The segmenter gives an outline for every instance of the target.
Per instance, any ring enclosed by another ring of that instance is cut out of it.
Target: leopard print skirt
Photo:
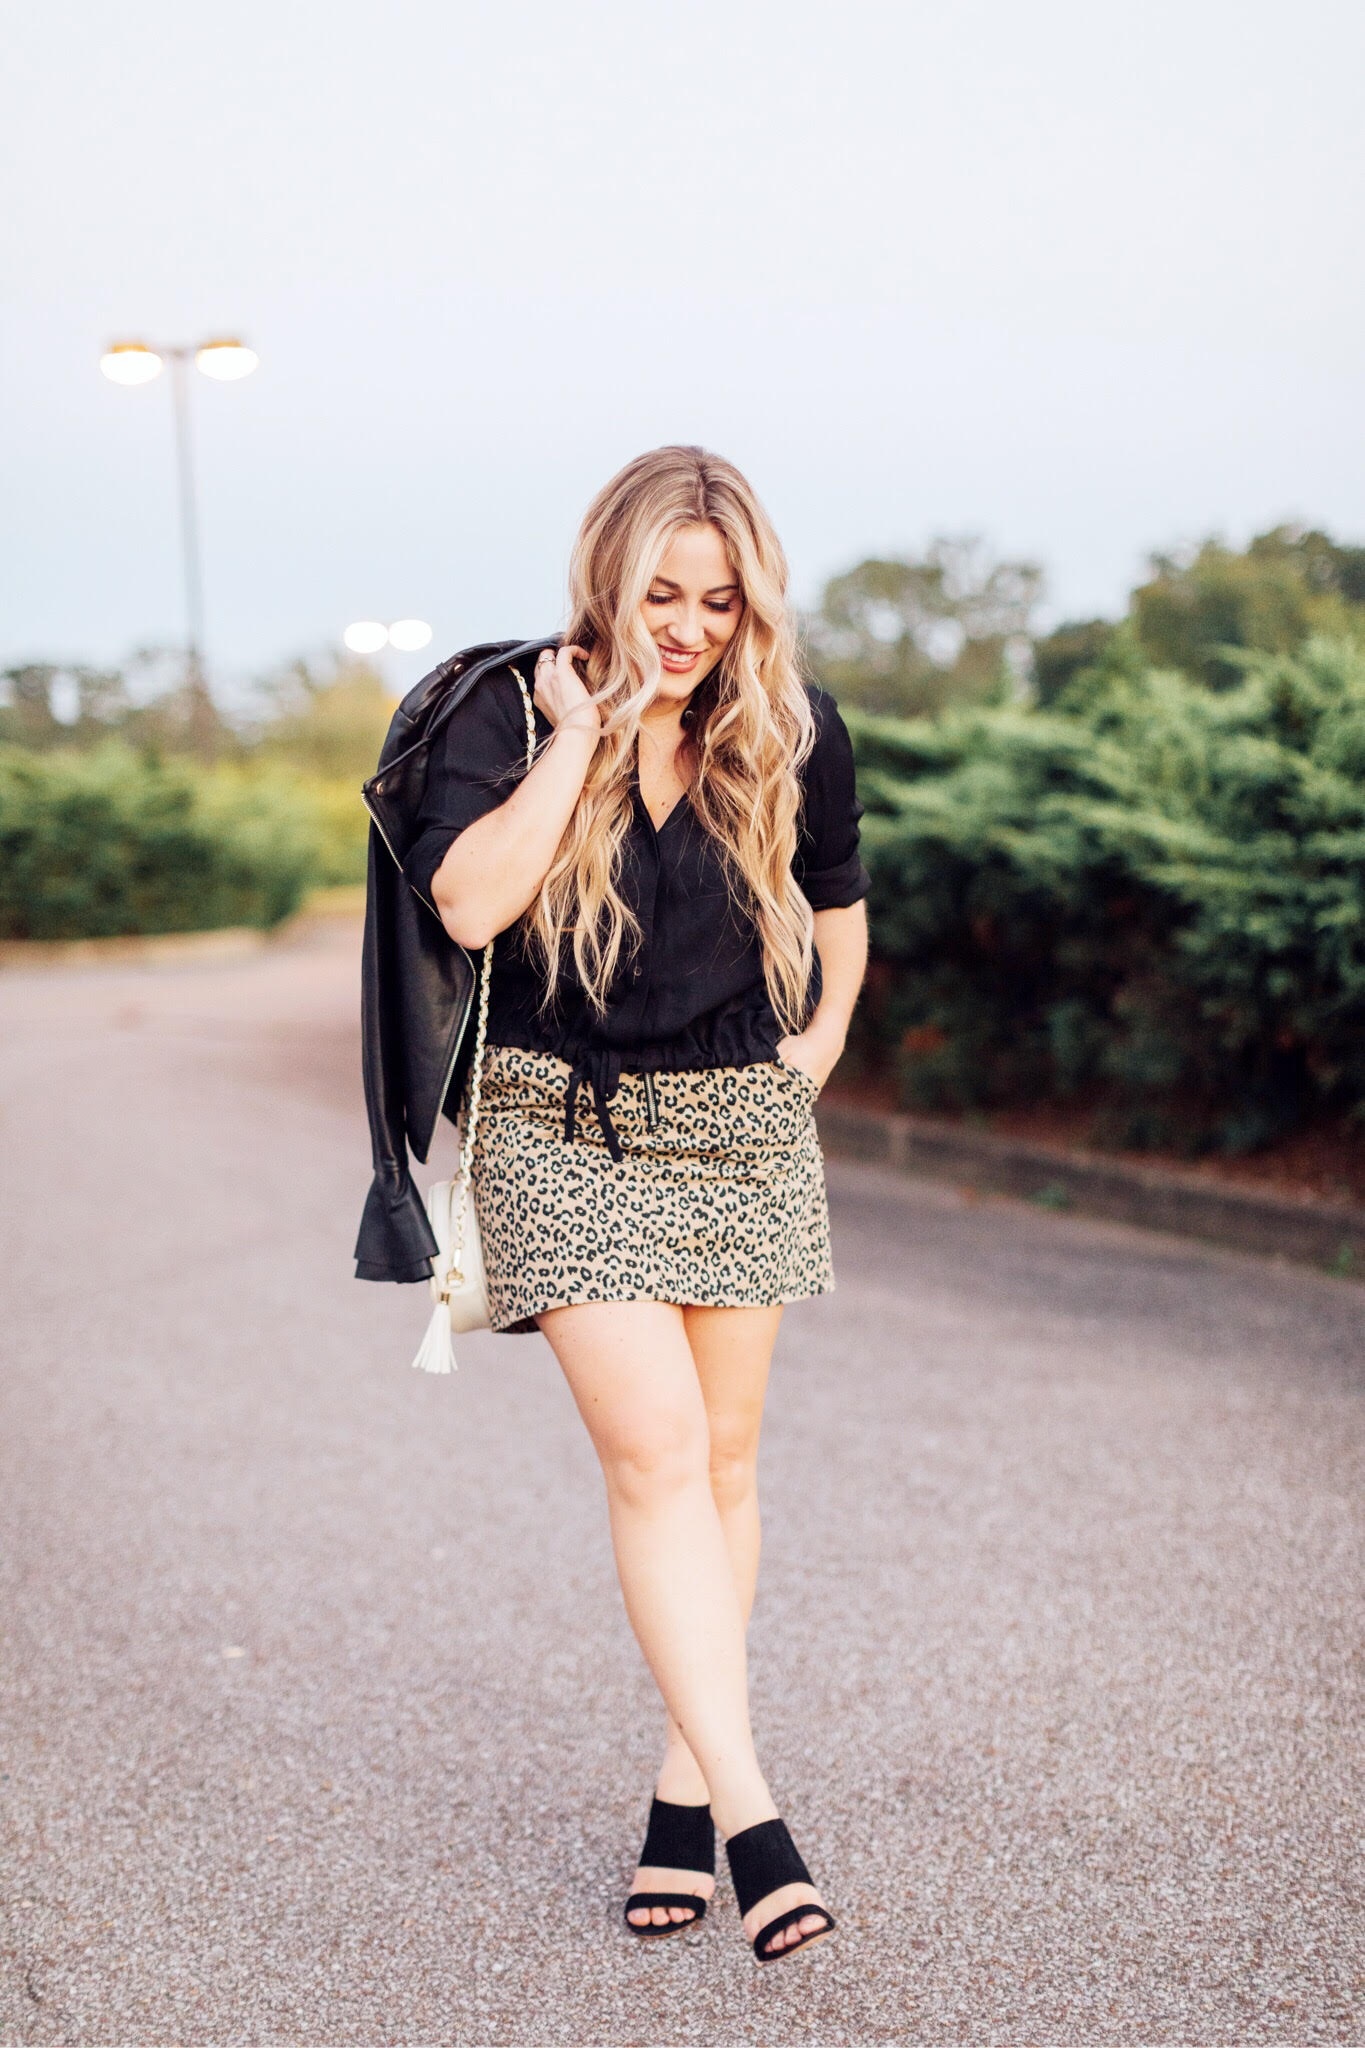
[[[767,1306],[828,1292],[834,1288],[823,1164],[813,1113],[817,1084],[781,1061],[653,1074],[623,1073],[608,1108],[624,1156],[614,1161],[590,1102],[581,1103],[572,1139],[563,1136],[569,1064],[555,1057],[514,1047],[488,1047],[485,1055],[473,1165],[474,1193],[494,1332],[532,1332],[539,1311],[586,1302],[654,1300],[686,1305]]]

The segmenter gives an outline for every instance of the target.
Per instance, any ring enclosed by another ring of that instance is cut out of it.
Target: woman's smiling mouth
[[[659,650],[662,665],[669,673],[686,674],[700,658],[702,650],[685,651],[673,649],[660,645]]]

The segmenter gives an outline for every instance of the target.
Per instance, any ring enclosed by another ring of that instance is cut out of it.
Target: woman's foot
[[[835,1921],[823,1904],[784,1822],[775,1816],[729,1836],[726,1848],[743,1925],[758,1963],[767,1963],[813,1944],[834,1930]]]
[[[647,1833],[635,1879],[624,1911],[631,1930],[646,1937],[673,1932],[700,1921],[714,1892],[714,1831],[709,1803],[674,1803],[656,1795],[652,1802]]]
[[[633,1896],[640,1893],[693,1894],[704,1906],[712,1898],[715,1888],[715,1877],[683,1869],[643,1865],[637,1868],[631,1890]],[[688,1925],[700,1917],[696,1909],[673,1904],[666,1907],[658,1905],[651,1907],[638,1906],[627,1910],[626,1918],[633,1927]]]
[[[794,1947],[831,1932],[831,1921],[816,1889],[810,1884],[790,1883],[763,1897],[744,1917],[742,1923],[747,1938],[753,1943],[764,1929],[794,1908],[809,1905],[820,1908],[820,1912],[803,1915],[775,1932],[768,1940],[762,1942],[759,1953],[776,1955],[789,1946]]]

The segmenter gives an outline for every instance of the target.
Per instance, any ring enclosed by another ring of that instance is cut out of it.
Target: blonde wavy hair
[[[618,891],[622,851],[632,816],[632,785],[641,715],[655,697],[662,668],[641,608],[672,538],[682,528],[709,523],[719,531],[742,593],[742,617],[717,666],[703,679],[691,701],[688,802],[721,849],[733,899],[754,919],[761,939],[767,992],[784,1033],[803,1027],[812,962],[812,912],[790,873],[800,825],[801,789],[797,771],[814,744],[813,716],[798,664],[795,629],[786,598],[787,564],[775,530],[747,480],[732,464],[697,447],[667,446],[639,456],[609,481],[588,508],[574,546],[570,574],[571,619],[565,640],[588,649],[587,680],[602,715],[603,730],[580,798],[525,923],[545,976],[544,1008],[555,1001],[564,937],[571,934],[574,965],[592,1006],[600,1016],[623,956],[639,944],[639,924]]]

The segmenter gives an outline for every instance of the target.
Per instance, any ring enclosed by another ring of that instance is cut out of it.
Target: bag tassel
[[[435,1374],[450,1374],[457,1370],[453,1347],[449,1307],[446,1298],[437,1300],[420,1347],[412,1363],[414,1369]]]

